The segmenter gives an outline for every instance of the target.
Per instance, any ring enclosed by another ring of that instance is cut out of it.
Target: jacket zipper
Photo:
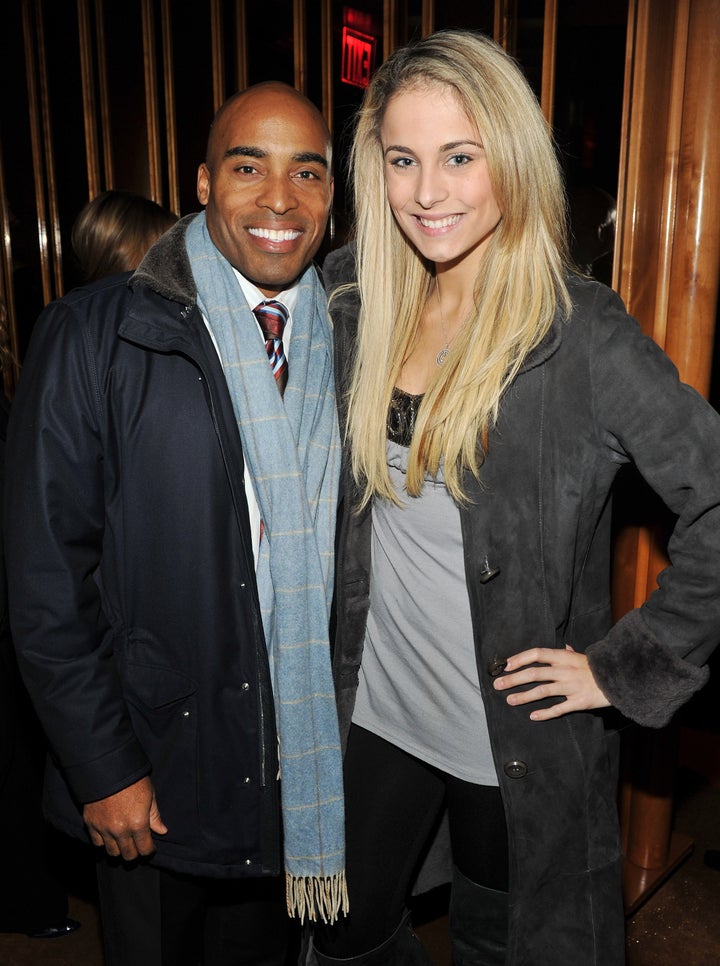
[[[236,494],[217,417],[216,410],[207,374],[200,361],[186,349],[182,351],[197,368],[204,386],[204,392],[228,480],[237,519],[239,520],[238,502]],[[267,728],[260,667],[263,660],[268,661],[267,648],[264,654],[260,653],[256,637],[257,689],[258,712],[260,720],[260,761],[261,787],[267,787],[267,756],[268,752],[266,738]],[[184,320],[191,314],[194,306],[187,305],[179,313]],[[256,601],[257,618],[262,630],[262,619],[260,611],[259,601]]]

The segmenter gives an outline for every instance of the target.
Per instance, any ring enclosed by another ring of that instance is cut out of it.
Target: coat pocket
[[[173,669],[128,661],[124,666],[124,687],[134,730],[152,765],[151,777],[155,788],[157,804],[168,831],[163,840],[190,846],[196,845],[199,836],[198,783],[198,718],[197,685],[191,678]]]

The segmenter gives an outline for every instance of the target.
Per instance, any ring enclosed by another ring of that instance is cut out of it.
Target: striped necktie
[[[274,377],[282,397],[288,380],[288,364],[282,339],[285,327],[289,317],[288,309],[280,302],[273,299],[259,304],[253,310],[266,340],[266,349]]]

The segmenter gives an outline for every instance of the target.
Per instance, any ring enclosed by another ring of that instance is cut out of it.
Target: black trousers
[[[336,927],[316,929],[314,942],[319,951],[331,957],[346,958],[358,955],[381,944],[394,932],[406,909],[410,891],[420,862],[445,805],[448,813],[453,862],[469,881],[498,891],[508,890],[508,856],[507,833],[501,795],[498,787],[477,785],[457,779],[419,760],[372,733],[352,725],[344,765],[346,821],[346,857],[350,912]]]
[[[105,966],[286,966],[297,961],[301,928],[286,913],[284,878],[219,880],[176,874],[142,862],[129,864],[102,856],[97,867]]]
[[[0,827],[6,831],[0,868],[0,931],[32,932],[58,923],[67,916],[68,904],[64,883],[58,881],[51,855],[52,833],[44,821],[41,804],[43,776],[47,744],[21,679],[9,635],[0,629]]]

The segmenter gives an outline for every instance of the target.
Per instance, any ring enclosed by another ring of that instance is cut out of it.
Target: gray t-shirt
[[[456,778],[479,784],[497,785],[478,678],[465,573],[459,511],[441,480],[426,480],[421,496],[408,498],[404,484],[408,449],[388,440],[387,451],[391,480],[404,506],[400,507],[376,499],[372,513],[372,583],[362,666],[353,722]]]

